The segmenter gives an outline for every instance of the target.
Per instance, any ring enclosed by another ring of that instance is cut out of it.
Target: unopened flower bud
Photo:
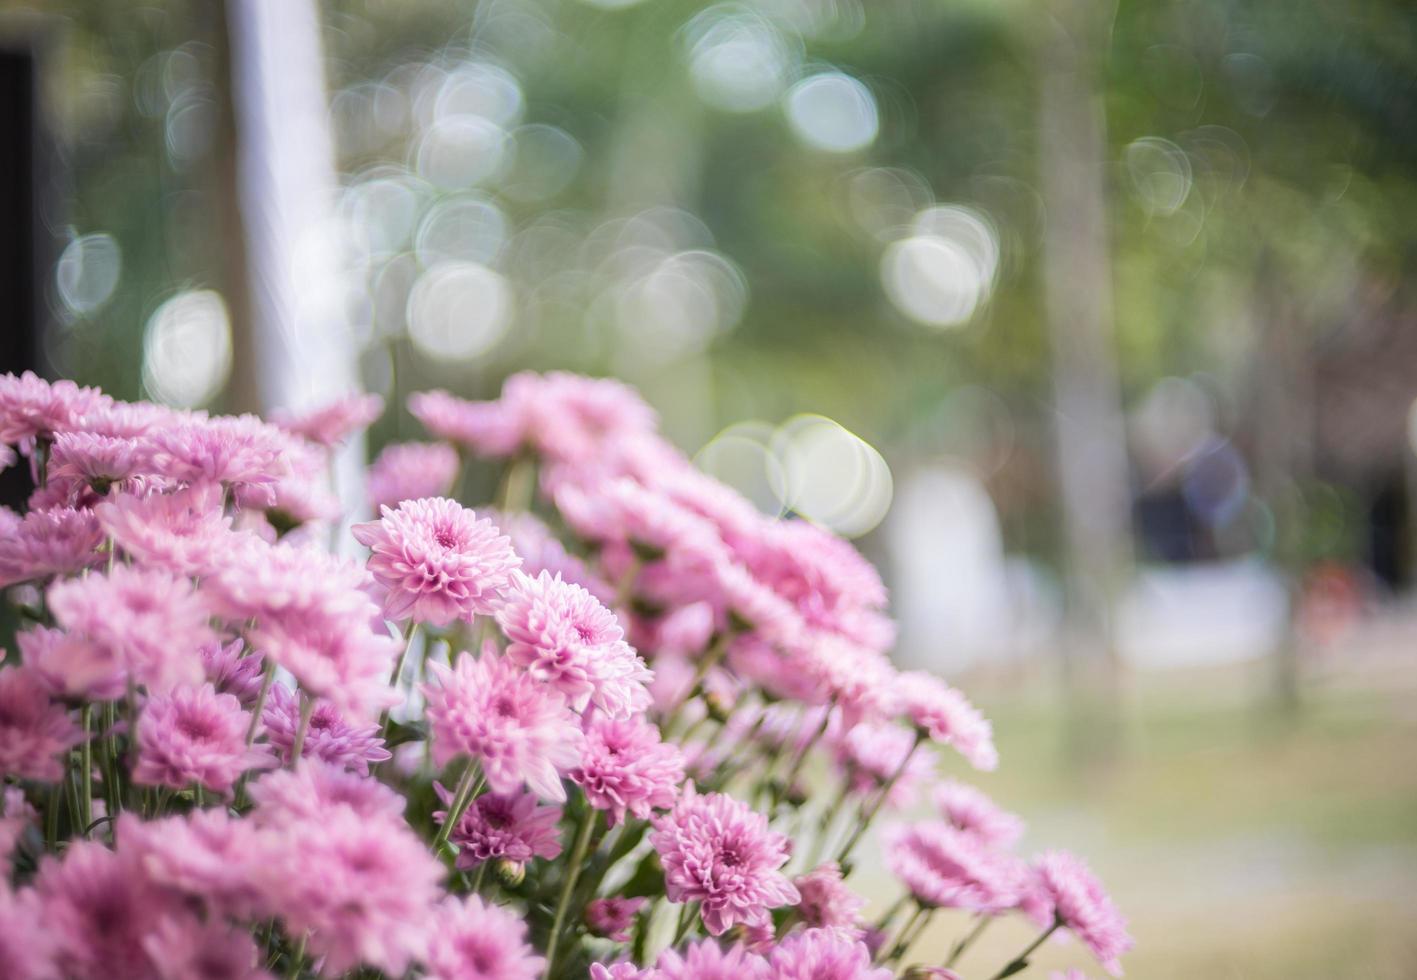
[[[514,889],[520,886],[525,878],[525,864],[505,858],[500,858],[493,864],[493,874],[500,883],[508,888]]]

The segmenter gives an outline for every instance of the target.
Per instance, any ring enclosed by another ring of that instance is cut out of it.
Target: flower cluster
[[[344,559],[330,457],[384,411],[381,398],[355,395],[297,414],[219,416],[116,401],[96,390],[28,375],[0,377],[0,461],[26,464],[34,488],[22,512],[0,510],[0,586],[19,610],[0,670],[0,972],[17,980],[337,977],[883,980],[901,974],[957,977],[918,937],[940,910],[957,910],[970,942],[985,921],[1014,913],[1075,937],[1111,972],[1131,944],[1124,922],[1086,865],[1062,851],[1028,861],[1014,853],[1024,824],[977,789],[939,774],[948,761],[987,771],[999,764],[989,723],[962,693],[930,674],[895,670],[886,588],[851,544],[808,522],[763,515],[658,435],[655,413],[626,385],[559,373],[509,377],[498,399],[475,403],[442,391],[414,395],[407,406],[434,441],[386,446],[366,474],[379,517],[351,526],[366,561]],[[875,920],[851,884],[858,846],[882,828],[886,859],[905,895]],[[494,467],[499,498],[474,510],[452,495],[475,466]],[[932,818],[889,827],[889,814],[923,797],[935,804]],[[1022,970],[1033,946],[1000,973]]]

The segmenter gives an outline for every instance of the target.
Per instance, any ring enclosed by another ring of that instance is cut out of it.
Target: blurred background
[[[1405,0],[332,0],[0,1],[0,296],[7,313],[3,369],[63,374],[122,396],[233,411],[319,401],[356,383],[390,400],[369,446],[423,435],[402,409],[407,393],[432,386],[493,398],[506,374],[529,367],[616,375],[642,388],[681,447],[768,512],[803,514],[853,538],[885,571],[902,625],[901,663],[941,670],[994,716],[1004,765],[980,784],[1031,819],[1030,845],[1066,844],[1088,855],[1132,918],[1140,947],[1127,966],[1138,977],[1417,978],[1417,606],[1412,603],[1417,367],[1417,11]],[[1015,951],[1024,933],[1000,928],[978,947],[981,964]]]

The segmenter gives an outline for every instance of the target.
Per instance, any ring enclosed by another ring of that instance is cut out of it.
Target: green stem
[[[893,958],[895,949],[899,948],[902,943],[925,911],[924,907],[917,903],[912,913],[898,934],[894,943],[883,942],[877,952],[876,962],[880,962],[882,954],[886,954],[886,959]]]
[[[698,902],[685,903],[681,910],[675,934],[671,943],[671,947],[677,946],[683,941],[696,917]]]
[[[973,944],[993,920],[993,916],[981,915],[978,921],[971,931],[955,944],[945,964],[946,969],[952,968],[958,961],[967,948]]]
[[[910,893],[906,893],[901,895],[887,910],[877,922],[875,927],[877,931],[884,932],[893,921],[900,911],[911,899]]]
[[[248,748],[252,745],[261,725],[263,709],[274,679],[276,666],[274,660],[268,660],[263,673],[262,683],[255,703],[253,707],[246,737],[246,744]]]
[[[121,807],[121,789],[119,782],[117,761],[116,708],[114,702],[104,702],[102,722],[105,735],[103,742],[104,794],[107,815],[116,817]]]
[[[562,884],[547,943],[545,976],[548,980],[552,977],[557,949],[566,918],[574,888],[587,855],[591,838],[599,817],[599,811],[588,808],[579,828]]]
[[[834,702],[828,705],[819,724],[812,735],[800,746],[794,755],[787,774],[782,784],[782,791],[773,790],[773,802],[774,806],[781,802],[782,794],[790,791],[792,785],[800,773],[805,761],[811,750],[820,739],[827,729],[834,706]]]
[[[80,762],[83,772],[81,782],[80,827],[87,827],[92,819],[92,770],[93,766],[92,753],[92,705],[85,703],[81,709],[80,714],[84,737],[80,750]]]
[[[308,934],[301,938],[291,957],[291,967],[287,975],[288,980],[296,980],[300,975],[304,963],[306,946],[308,938]]]
[[[419,629],[419,624],[411,620],[405,633],[403,647],[399,654],[390,679],[390,685],[396,689],[400,688],[403,674],[408,654]],[[381,736],[386,743],[390,735],[392,722],[391,713],[391,708],[386,708],[381,717]]]
[[[903,958],[924,932],[935,912],[935,908],[927,908],[915,924],[915,928],[907,935],[904,929],[886,962],[892,962]]]
[[[672,711],[660,727],[665,736],[669,737],[673,732],[685,707],[702,692],[702,682],[712,668],[724,658],[733,633],[727,630],[720,634],[713,644],[699,659],[687,694]]]
[[[447,814],[435,837],[432,848],[436,856],[441,854],[443,846],[447,843],[449,835],[481,788],[484,781],[479,764],[475,761],[469,763],[458,783]]]
[[[535,464],[530,456],[520,455],[508,463],[499,489],[496,508],[500,513],[509,515],[529,510],[535,490]]]
[[[1003,980],[1026,967],[1028,957],[1061,926],[1061,921],[1055,920],[1053,924],[1040,934],[1035,940],[991,978],[991,980]]]
[[[839,853],[837,859],[838,863],[844,867],[845,863],[851,852],[864,834],[872,821],[883,805],[895,784],[904,773],[910,761],[922,742],[923,732],[917,731],[912,746],[902,759],[896,770],[882,786],[872,802],[859,819],[855,829]]]
[[[294,769],[300,760],[314,707],[314,699],[309,696],[302,691],[300,695],[300,711],[299,722],[291,749],[290,768]]]
[[[478,865],[478,868],[472,883],[472,889],[473,893],[480,894],[485,876],[487,865],[491,862],[485,861]]]

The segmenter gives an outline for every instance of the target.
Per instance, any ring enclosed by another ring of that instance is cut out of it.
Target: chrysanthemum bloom
[[[219,921],[202,922],[189,917],[163,919],[143,940],[143,946],[154,966],[159,980],[196,980],[203,977],[212,980],[271,980],[272,975],[261,967],[263,956],[258,950],[250,931]]]
[[[61,698],[94,701],[114,700],[124,695],[127,675],[122,662],[113,651],[99,645],[82,636],[42,626],[36,626],[16,634],[16,641],[24,664],[40,677],[48,690]]]
[[[553,859],[562,852],[558,828],[562,807],[539,805],[537,797],[532,793],[517,792],[512,794],[482,793],[465,811],[448,836],[448,841],[458,848],[457,867],[464,870],[474,868],[487,861],[504,859],[522,866],[534,857]],[[438,782],[433,785],[445,808],[450,805],[452,794]],[[448,815],[446,809],[433,812],[434,821],[441,825]]]
[[[367,818],[344,807],[332,807],[312,818],[287,822],[264,836],[260,856],[253,860],[267,907],[281,919],[289,935],[308,934],[308,952],[314,957],[324,957],[324,971],[335,976],[363,963],[397,976],[424,954],[444,870],[420,839],[400,821]]]
[[[580,763],[583,738],[577,719],[559,693],[532,677],[506,659],[486,650],[479,659],[463,652],[453,669],[430,662],[436,682],[424,686],[434,762],[441,767],[456,757],[467,756],[480,762],[490,788],[499,794],[519,791],[524,783],[543,798],[563,803],[566,799],[560,776]]]
[[[154,692],[166,691],[179,684],[197,685],[203,678],[202,662],[196,650],[213,639],[206,602],[189,581],[163,570],[117,565],[105,575],[55,582],[47,592],[48,605],[60,625],[110,651],[125,666],[133,680]]]
[[[22,789],[17,786],[5,787],[0,797],[0,867],[6,867],[8,862],[21,835],[36,819],[36,811],[26,800]],[[0,965],[5,962],[0,957]]]
[[[674,902],[701,901],[701,913],[706,929],[716,937],[740,922],[751,927],[769,921],[769,909],[800,902],[799,892],[779,870],[789,859],[792,847],[788,838],[769,829],[767,818],[742,802],[720,793],[698,794],[691,783],[672,812],[654,820],[650,838],[664,868],[667,897]]]
[[[538,376],[528,371],[508,378],[504,384],[503,401],[521,414],[527,439],[543,454],[553,460],[579,461],[592,457],[606,444],[616,439],[653,431],[656,425],[655,413],[632,387],[611,379],[591,378],[564,372],[551,372]]]
[[[206,484],[169,493],[137,494],[119,494],[96,505],[93,512],[104,533],[111,537],[120,550],[142,564],[160,567],[184,576],[205,576],[222,565],[231,551],[243,543],[246,536],[232,532],[230,518],[223,513],[221,489],[214,485]]]
[[[68,574],[98,564],[102,557],[97,550],[104,537],[93,514],[65,506],[31,511],[13,528],[0,537],[0,588],[24,581],[36,580],[58,574]]]
[[[257,655],[244,655],[244,642],[238,638],[225,643],[218,641],[209,642],[199,650],[207,680],[211,682],[218,692],[232,694],[245,706],[250,706],[257,700],[262,686],[265,666],[263,658]]]
[[[811,929],[790,934],[772,952],[769,963],[770,972],[774,980],[891,980],[893,975],[890,969],[872,966],[871,956],[865,944],[832,929]]]
[[[196,687],[177,687],[169,693],[152,695],[142,709],[137,729],[137,760],[132,777],[136,784],[183,789],[194,783],[219,794],[228,794],[241,774],[249,769],[268,768],[276,764],[267,745],[245,745],[251,716],[231,694],[218,694],[209,682]]]
[[[66,432],[55,436],[49,471],[50,477],[70,480],[93,485],[101,491],[106,491],[109,485],[126,480],[144,468],[146,463],[146,449],[141,442],[133,438],[108,436],[87,432]]]
[[[402,503],[397,509],[383,508],[381,520],[355,525],[351,530],[358,541],[372,550],[367,569],[385,590],[384,609],[389,619],[399,621],[407,619],[442,627],[458,618],[470,622],[476,615],[493,613],[508,585],[511,572],[521,564],[508,541],[489,521],[478,519],[473,511],[448,498],[424,498]]]
[[[1106,971],[1116,977],[1122,974],[1119,957],[1132,949],[1133,941],[1126,929],[1126,921],[1115,907],[1100,882],[1081,859],[1067,852],[1051,851],[1041,855],[1034,864],[1044,894],[1053,902],[1056,920],[1087,946]]]
[[[610,826],[614,826],[623,821],[628,813],[640,819],[648,819],[654,810],[673,806],[684,778],[684,758],[677,746],[662,741],[659,728],[641,716],[624,720],[611,719],[598,714],[586,725],[586,741],[580,765],[568,774],[581,787],[591,807],[607,811]]]
[[[53,980],[55,974],[50,960],[53,940],[52,933],[40,922],[41,909],[35,893],[31,888],[15,893],[5,881],[0,881],[0,964],[5,970],[5,976],[14,980]]]
[[[932,674],[920,670],[899,674],[897,690],[904,712],[913,724],[935,742],[952,746],[976,769],[991,771],[997,767],[998,755],[993,743],[992,726],[962,694]]]
[[[799,671],[815,685],[819,701],[834,703],[840,708],[845,726],[849,728],[864,720],[878,720],[888,717],[897,706],[897,671],[883,654],[863,648],[832,634],[820,634],[806,641],[789,657],[787,669]]]
[[[649,899],[643,897],[609,897],[595,899],[588,903],[584,915],[585,922],[590,933],[595,936],[606,938],[619,942],[628,942],[637,916]]]
[[[27,667],[0,667],[0,774],[25,779],[58,781],[65,772],[59,757],[86,739],[83,731],[76,725],[63,706],[52,702],[41,679]]]
[[[18,446],[26,454],[31,453],[37,440],[51,440],[58,433],[66,430],[77,420],[103,403],[107,398],[95,388],[81,388],[71,381],[61,380],[49,383],[30,371],[25,371],[20,377],[10,374],[0,375],[0,443]]]
[[[655,971],[638,969],[632,962],[623,960],[612,964],[591,963],[589,973],[591,980],[652,980],[659,980]]]
[[[108,980],[115,977],[150,978],[156,971],[142,943],[165,917],[186,915],[176,895],[152,883],[133,859],[94,842],[81,840],[69,843],[62,858],[44,857],[34,883],[41,905],[43,929],[53,941],[55,972],[70,980]]]
[[[859,922],[860,913],[867,901],[851,890],[843,880],[840,869],[836,862],[827,862],[808,873],[794,878],[793,882],[801,897],[797,910],[802,921],[809,927],[841,929],[854,939],[859,937],[862,931]]]
[[[623,637],[624,633],[614,615],[586,590],[543,571],[537,578],[514,572],[503,606],[496,613],[497,622],[509,641],[506,658],[562,693],[577,711],[592,702],[611,717],[624,718],[650,704],[644,685],[654,677]]]
[[[389,820],[401,823],[406,802],[403,796],[372,777],[362,776],[321,760],[304,758],[293,770],[283,769],[268,773],[250,784],[248,792],[255,804],[254,822],[261,827],[281,826],[290,821],[315,820],[336,809],[345,809],[367,820]]]
[[[337,520],[341,515],[341,503],[329,485],[329,460],[323,450],[282,431],[277,438],[281,467],[269,485],[248,484],[237,487],[232,496],[238,508],[265,511],[265,515],[281,534],[308,522]]]
[[[461,399],[441,389],[412,394],[408,400],[409,411],[431,433],[469,449],[481,456],[504,457],[513,455],[523,443],[523,425],[513,411],[500,402],[473,402]]]
[[[1001,808],[978,788],[953,780],[946,780],[937,786],[933,794],[934,805],[944,819],[957,829],[973,834],[996,847],[1007,848],[1013,846],[1023,834],[1026,825],[1020,817]]]
[[[371,765],[390,759],[392,754],[385,748],[379,724],[351,725],[328,700],[317,700],[309,717],[301,757],[320,759],[367,776]],[[262,716],[268,741],[283,763],[288,763],[300,722],[300,698],[282,684],[276,683],[270,688]]]
[[[382,710],[400,702],[401,694],[387,686],[400,644],[385,633],[372,631],[368,617],[355,613],[341,617],[300,619],[292,616],[281,617],[261,623],[247,635],[254,649],[292,673],[302,688],[312,696],[326,700],[351,724],[376,718]]]
[[[371,503],[376,507],[395,507],[407,500],[445,496],[452,490],[461,463],[455,449],[443,443],[401,443],[385,446],[370,466],[368,473],[368,488]]]
[[[667,948],[656,961],[654,975],[657,980],[767,980],[772,975],[765,960],[736,943],[725,950],[716,940],[706,939],[687,944],[682,952]]]
[[[911,805],[922,787],[934,778],[937,760],[933,752],[917,749],[915,735],[910,729],[891,723],[861,723],[845,732],[834,744],[835,761],[845,769],[853,792],[866,797],[890,782],[886,804],[895,809]]]
[[[276,411],[271,416],[272,423],[286,431],[327,447],[342,443],[353,434],[368,427],[383,413],[384,401],[378,394],[349,393],[327,404],[304,412]]]
[[[510,540],[515,553],[522,558],[521,572],[534,577],[544,571],[560,577],[564,581],[581,586],[603,603],[609,604],[614,598],[616,590],[579,557],[567,551],[563,544],[539,518],[528,512],[506,514],[498,512],[484,511],[484,516],[493,521]]]
[[[895,829],[886,840],[887,865],[922,905],[935,908],[959,908],[992,915],[1017,905],[1022,880],[1019,874],[1019,862],[1010,855],[993,849],[976,837],[939,822],[926,822]]]
[[[185,895],[190,902],[201,903],[216,914],[245,918],[259,916],[259,894],[250,875],[256,829],[252,821],[232,817],[225,808],[194,809],[187,814],[147,822],[132,813],[121,813],[115,825],[118,850],[137,865],[156,886]]]
[[[462,899],[449,897],[439,906],[426,960],[428,980],[536,980],[546,967],[544,958],[536,954],[527,941],[525,920],[509,910],[485,903],[479,896],[472,895]]]
[[[252,415],[205,418],[193,416],[175,424],[158,428],[149,434],[152,470],[169,479],[189,484],[214,483],[231,489],[270,487],[283,472],[282,450],[285,445],[282,432]]]

